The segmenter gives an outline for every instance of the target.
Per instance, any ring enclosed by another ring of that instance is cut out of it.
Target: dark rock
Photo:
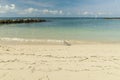
[[[46,20],[40,19],[35,19],[29,18],[26,18],[22,19],[12,19],[4,20],[0,20],[0,24],[7,24],[20,23],[31,23],[42,22],[46,22]]]

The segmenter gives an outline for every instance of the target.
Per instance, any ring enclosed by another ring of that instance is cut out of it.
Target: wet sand
[[[8,44],[1,44],[0,47],[0,80],[120,80],[120,44],[97,44],[93,43],[95,44],[83,44],[67,46],[68,45],[44,45],[38,44],[40,45],[30,44],[20,44],[16,45]]]

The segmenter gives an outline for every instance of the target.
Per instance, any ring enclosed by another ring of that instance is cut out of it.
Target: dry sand
[[[28,45],[30,44],[13,45],[1,44],[0,49],[0,80],[120,80],[120,44],[83,44],[67,46],[63,45],[33,45],[35,44]]]

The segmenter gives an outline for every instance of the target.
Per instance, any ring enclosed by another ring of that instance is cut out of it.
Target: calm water
[[[0,25],[0,38],[17,38],[34,39],[58,39],[62,40],[66,39],[75,40],[95,41],[120,41],[120,20],[110,19],[112,20],[102,19],[96,19],[78,18],[45,18],[45,19],[50,21],[46,22],[38,23],[20,24],[16,24]]]

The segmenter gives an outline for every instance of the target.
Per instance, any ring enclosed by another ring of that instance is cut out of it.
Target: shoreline
[[[65,40],[51,39],[30,39],[16,38],[0,38],[0,42],[4,44],[8,44],[12,45],[13,44],[26,44],[30,45],[28,44],[37,45],[65,45],[69,46],[74,45],[89,44],[120,44],[120,41],[108,41],[110,42],[106,41],[87,41],[83,40],[85,41],[81,40]]]

